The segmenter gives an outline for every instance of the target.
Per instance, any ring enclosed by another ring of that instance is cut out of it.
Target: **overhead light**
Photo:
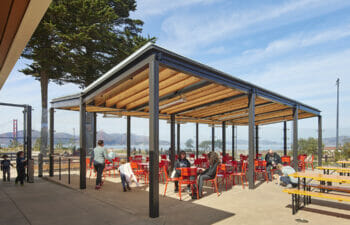
[[[241,113],[243,114],[231,115],[224,117],[220,118],[220,120],[224,120],[238,118],[239,117],[248,115],[248,113]]]
[[[186,99],[185,98],[181,98],[179,99],[174,101],[163,105],[159,106],[159,110],[161,110],[175,105],[186,102]]]
[[[108,114],[104,113],[103,118],[122,118],[122,114]]]

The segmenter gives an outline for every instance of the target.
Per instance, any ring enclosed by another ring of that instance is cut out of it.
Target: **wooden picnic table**
[[[329,171],[332,170],[337,172],[340,173],[341,176],[343,172],[345,174],[347,173],[349,177],[350,172],[350,168],[338,167],[330,167],[318,166],[320,167],[315,167],[319,170],[323,170],[324,172],[324,174],[329,174]]]
[[[337,175],[332,175],[315,173],[305,172],[297,172],[295,173],[289,175],[289,176],[297,178],[309,179],[318,180],[316,181],[331,182],[342,183],[346,183],[350,184],[350,177],[343,176]]]
[[[347,164],[350,164],[350,162],[348,159],[347,161],[343,160],[341,161],[337,161],[337,163],[342,165],[343,168],[345,168]]]

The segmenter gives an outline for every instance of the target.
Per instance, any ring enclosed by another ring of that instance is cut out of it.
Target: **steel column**
[[[235,125],[232,125],[232,159],[235,160]]]
[[[322,159],[323,151],[322,146],[323,148],[322,143],[322,116],[318,116],[318,166],[322,166]]]
[[[255,126],[255,100],[256,96],[255,92],[251,92],[249,95],[249,116],[248,114],[249,120],[248,128],[249,142],[249,155],[248,159],[249,163],[248,173],[249,189],[253,189],[255,188],[254,179],[254,170],[255,148],[254,144],[255,140],[255,134],[254,130]]]
[[[298,154],[298,106],[297,106],[293,108],[293,166],[296,171],[298,171],[298,158],[297,160]]]
[[[256,138],[255,136],[256,144],[255,142],[256,147],[255,145],[256,149],[256,154],[259,154],[259,127],[257,124],[255,128],[256,134]]]
[[[173,170],[175,162],[175,114],[172,114],[170,117],[171,121],[170,128],[170,156],[171,166],[171,170]]]
[[[180,125],[178,122],[177,127],[177,155],[179,155],[181,150],[180,147]]]
[[[212,124],[212,150],[214,153],[215,149],[215,124]]]
[[[158,178],[159,168],[159,65],[157,60],[154,57],[152,61],[149,65],[149,128],[149,183],[149,217],[154,218],[159,217],[159,182]]]
[[[86,105],[84,102],[83,97],[80,97],[80,189],[86,189]]]
[[[199,123],[196,123],[196,159],[198,159],[199,155]]]
[[[32,159],[32,108],[29,104],[27,107],[27,159]]]
[[[127,138],[127,160],[129,163],[129,158],[131,155],[131,117],[129,116],[127,116],[127,136],[126,134]]]
[[[284,156],[288,155],[287,154],[287,121],[284,121],[283,124],[283,144]]]
[[[223,158],[222,162],[225,163],[226,149],[226,124],[224,120],[222,123],[222,152]]]
[[[50,138],[49,153],[49,176],[52,177],[54,176],[54,108],[50,108],[50,121],[49,134]]]
[[[95,111],[93,114],[93,148],[95,148],[97,143],[97,114]]]

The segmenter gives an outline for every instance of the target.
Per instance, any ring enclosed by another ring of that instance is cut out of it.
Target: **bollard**
[[[68,184],[70,184],[70,166],[71,160],[69,157],[68,162]]]
[[[43,154],[41,153],[39,153],[38,158],[38,177],[42,177],[43,175]]]
[[[61,180],[61,157],[59,157],[59,180]]]
[[[49,156],[49,176],[52,177],[54,176],[54,157],[51,153]]]

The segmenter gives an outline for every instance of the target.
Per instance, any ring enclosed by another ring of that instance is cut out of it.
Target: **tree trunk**
[[[48,77],[46,73],[42,73],[41,76],[40,80],[41,86],[41,103],[42,107],[41,122],[41,136],[40,149],[40,153],[46,156],[46,155],[48,151],[48,105],[48,81],[49,81]]]

